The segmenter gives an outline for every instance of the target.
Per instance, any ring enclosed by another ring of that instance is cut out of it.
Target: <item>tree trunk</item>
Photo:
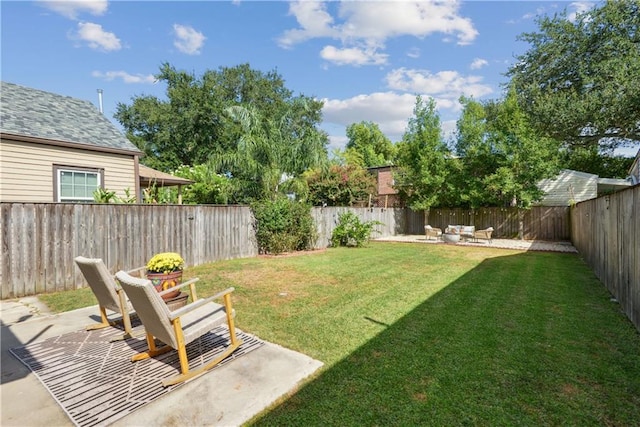
[[[523,209],[519,208],[518,209],[518,236],[520,240],[524,240],[524,213]]]

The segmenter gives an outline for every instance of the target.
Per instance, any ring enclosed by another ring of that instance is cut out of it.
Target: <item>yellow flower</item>
[[[180,270],[182,270],[184,266],[184,261],[182,257],[177,253],[169,252],[159,253],[153,256],[148,262],[146,268],[149,273],[164,273],[164,274]]]

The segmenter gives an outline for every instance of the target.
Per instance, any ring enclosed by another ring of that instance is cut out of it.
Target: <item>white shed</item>
[[[538,205],[545,206],[566,206],[586,200],[596,198],[598,193],[598,175],[566,169],[563,169],[556,178],[542,180],[537,186],[544,191],[545,195]]]

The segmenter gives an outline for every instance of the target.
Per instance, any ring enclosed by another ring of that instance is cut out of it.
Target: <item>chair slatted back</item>
[[[136,278],[123,271],[116,272],[116,278],[124,290],[148,333],[149,333],[177,350],[178,345],[172,325],[169,319],[170,312],[166,304],[153,286],[151,281],[147,279]]]
[[[74,260],[79,268],[97,299],[99,305],[112,311],[120,313],[121,311],[119,300],[116,291],[118,285],[102,260],[98,258],[88,258],[81,256],[77,256]]]

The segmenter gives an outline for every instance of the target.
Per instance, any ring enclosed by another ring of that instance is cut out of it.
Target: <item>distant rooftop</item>
[[[1,82],[0,99],[0,132],[2,133],[61,142],[74,143],[110,149],[140,152],[138,148],[123,135],[116,126],[107,119],[91,102],[6,82]]]

